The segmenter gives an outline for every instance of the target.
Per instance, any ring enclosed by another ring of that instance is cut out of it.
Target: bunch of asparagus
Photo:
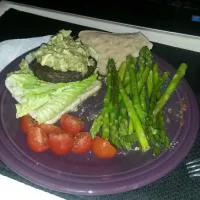
[[[180,65],[176,73],[169,82],[169,73],[165,72],[160,75],[158,71],[158,65],[153,61],[153,57],[150,51],[147,47],[143,47],[140,52],[139,57],[135,58],[130,55],[127,56],[125,61],[121,65],[119,72],[117,72],[114,61],[112,58],[108,60],[107,68],[108,72],[106,83],[106,91],[103,108],[100,113],[95,119],[91,128],[90,132],[93,138],[94,138],[101,128],[102,137],[109,140],[112,144],[118,148],[129,150],[133,149],[133,144],[138,144],[141,151],[145,152],[152,148],[153,155],[159,155],[162,149],[170,148],[170,143],[166,133],[163,114],[163,108],[170,97],[185,74],[187,67],[184,63]]]

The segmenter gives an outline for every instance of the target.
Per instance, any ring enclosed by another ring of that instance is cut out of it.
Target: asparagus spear
[[[131,141],[125,140],[127,141],[123,140],[122,136],[127,135],[128,133],[128,122],[127,117],[128,117],[126,108],[123,100],[122,99],[120,103],[119,118],[119,132],[120,142],[123,148],[129,150],[133,149],[132,148],[132,146]]]
[[[141,104],[140,105],[141,110],[143,105],[144,110],[146,107],[146,98],[145,100],[146,94],[145,89],[144,87],[148,77],[152,63],[152,56],[148,48],[147,47],[143,47],[140,52],[139,61],[140,68],[139,73],[141,74],[137,77],[139,77],[139,81],[137,83],[138,94],[141,94],[140,99],[141,101],[142,99],[142,107]],[[133,132],[133,125],[130,121],[129,126],[129,134],[132,134]],[[143,123],[144,123],[145,116],[145,112],[141,112],[143,113],[142,119],[140,114],[139,112],[139,116]],[[142,89],[144,89],[143,93],[142,90]],[[142,91],[142,95],[141,93]]]
[[[103,107],[104,111],[102,128],[102,136],[104,139],[108,139],[109,137],[109,127],[110,121],[109,117],[110,105],[111,98],[112,86],[112,72],[111,74],[112,66],[114,61],[111,59],[109,59],[108,62],[107,67],[108,71],[106,83],[107,87],[106,88],[106,94],[104,100],[104,109]]]
[[[185,74],[186,68],[187,70],[187,65],[184,63],[180,65],[176,73],[173,77],[173,78],[170,82],[168,86],[162,95],[159,101],[157,102],[155,107],[153,111],[153,116],[156,116],[159,112],[164,106],[169,99],[171,95],[174,91],[181,80],[184,76]]]
[[[150,100],[151,96],[153,90],[153,86],[154,88],[155,86],[153,82],[153,71],[151,70],[148,77],[147,82],[148,97]]]
[[[142,89],[146,82],[152,67],[153,58],[151,53],[149,49],[146,46],[145,57],[145,68],[143,72],[140,77],[139,81],[138,82],[138,90],[139,94],[141,93]]]
[[[120,146],[118,131],[118,120],[119,114],[118,110],[119,98],[119,77],[116,69],[115,66],[114,60],[112,58],[112,71],[111,71],[113,78],[112,101],[111,100],[112,107],[110,111],[110,135],[111,141],[115,146],[119,148]]]
[[[138,92],[137,83],[136,72],[135,74],[136,68],[135,70],[136,59],[129,55],[126,59],[128,71],[129,71],[130,82],[130,86],[131,90],[132,98],[133,105],[142,123],[144,123],[145,117],[145,113],[144,113],[140,103],[140,100]],[[132,121],[130,119],[129,124],[129,134],[133,134],[133,132],[134,130]]]
[[[137,82],[138,89],[138,93],[140,94],[144,85],[145,85],[145,81],[146,82],[148,77],[151,70],[152,60],[152,55],[147,54],[147,56],[150,58],[147,58],[146,64],[144,64],[145,62],[145,57],[141,57],[141,58],[139,57],[140,62],[138,63],[142,66],[142,70],[141,70],[137,73],[137,77],[138,83]],[[127,93],[129,94],[131,90],[130,85],[131,84],[127,84],[125,87]],[[127,83],[129,79],[127,77],[126,83]]]
[[[126,141],[121,138],[121,136],[129,134],[128,133],[128,122],[127,117],[128,119],[127,111],[123,100],[120,94],[119,107],[119,129],[120,143],[122,147],[123,148],[127,150],[131,150],[132,148],[132,143],[130,141]],[[125,84],[126,84],[124,80],[125,80],[125,77],[128,77],[129,78],[129,74],[125,72],[127,72],[126,62],[127,61],[123,62],[120,68],[119,73],[119,77],[122,83]]]
[[[141,106],[144,111],[146,111],[147,106],[146,105],[146,90],[145,86],[143,86],[142,91],[140,95],[140,98]]]
[[[147,107],[147,98],[150,98],[153,88],[153,77],[151,68],[152,62],[152,56],[147,47],[145,50],[145,52],[144,59],[146,60],[145,64],[145,68],[144,72],[141,77],[140,81],[138,83],[138,89],[139,91],[141,86],[142,88],[140,93],[140,97],[141,105],[144,111],[146,111]],[[146,88],[148,91],[148,97],[146,94]],[[147,89],[146,86],[146,82],[147,84]],[[140,60],[142,60],[141,58]]]
[[[127,142],[131,143],[129,142],[134,143],[137,141],[137,136],[134,134],[130,134],[132,135],[124,135],[119,138],[126,142]]]
[[[152,145],[153,155],[157,155],[161,152],[162,146],[162,144],[160,136],[157,125],[158,125],[156,120],[152,116],[153,109],[155,105],[157,100],[157,96],[160,91],[160,90],[162,86],[165,82],[167,79],[169,73],[168,72],[164,72],[166,73],[163,73],[157,84],[153,89],[149,103],[148,119],[146,121],[146,133],[148,133],[148,139],[149,141]]]
[[[121,81],[119,79],[120,93],[122,96],[126,107],[128,112],[128,114],[134,126],[135,131],[138,138],[138,140],[141,146],[141,148],[143,152],[148,151],[150,147],[148,141],[144,132],[144,130],[137,114],[134,107],[133,108],[132,102],[128,96],[125,90],[122,85]]]
[[[162,110],[158,113],[157,118],[157,126],[159,130],[159,135],[161,139],[161,142],[163,147],[168,149],[170,148],[170,144],[169,139],[167,136],[165,127],[164,123],[163,110]],[[157,95],[157,99],[159,100],[161,96],[161,91],[158,91]]]
[[[152,93],[149,105],[149,114],[151,115],[155,106],[157,99],[157,94],[159,93],[162,86],[165,82],[167,79],[169,74],[168,72],[164,72],[160,78],[160,79],[157,84],[154,88]]]
[[[145,67],[144,72],[142,73],[138,82],[138,93],[140,94],[144,85],[147,80],[150,70],[150,68],[149,67]]]
[[[152,129],[148,130],[149,136],[149,141],[151,142],[153,151],[153,154],[156,156],[160,153],[162,148],[169,148],[169,140],[166,134],[164,123],[162,109],[156,117],[149,116],[149,121],[147,121],[151,124],[147,126],[152,127],[150,128]],[[160,99],[161,94],[160,92],[161,88],[164,84],[169,74],[170,73],[164,72],[161,77],[157,82],[156,86],[154,87],[154,91],[153,91],[150,103],[150,108],[151,108],[149,112],[151,116],[151,114],[152,112],[157,100]]]
[[[127,69],[126,65],[126,61],[125,61],[123,62],[122,63],[120,67],[120,69],[118,73],[120,78],[121,81],[122,79],[122,83],[126,74],[126,69]]]
[[[134,126],[131,119],[129,120],[128,129],[128,134],[130,135],[134,133]]]
[[[147,46],[146,49],[145,54],[146,52],[145,56],[146,58],[146,66],[150,67],[151,66],[153,65],[153,57],[150,50],[149,50]]]
[[[142,48],[139,53],[139,60],[138,58],[139,69],[137,75],[137,79],[139,80],[140,79],[142,74],[143,74],[145,67],[145,58],[144,60],[146,53],[146,52],[148,49],[146,46]]]
[[[154,88],[157,84],[159,79],[158,68],[158,66],[156,62],[153,66],[153,82]]]
[[[94,138],[97,134],[99,132],[101,125],[102,127],[103,121],[103,110],[102,110],[99,115],[95,118],[92,125],[90,129],[90,133],[93,140]]]
[[[128,57],[127,55],[126,62],[129,73],[130,81],[131,88],[132,98],[133,105],[142,123],[143,122],[144,122],[145,117],[145,113],[144,113],[140,103],[139,95],[138,93],[137,82],[135,70],[136,59],[134,58],[130,55]]]
[[[128,85],[125,85],[125,90],[127,94],[130,94],[131,93],[131,89],[130,84],[126,84]],[[130,78],[129,81],[130,83]]]
[[[151,120],[149,120],[150,124],[148,126],[148,134],[149,141],[152,145],[153,155],[155,156],[159,155],[163,147],[164,148],[170,149],[170,143],[168,137],[167,138],[164,122],[163,118],[163,114],[164,113],[160,112],[159,113],[156,117],[156,121],[155,118],[151,117]]]
[[[110,116],[110,140],[118,149],[121,145],[119,140],[118,125],[118,109],[116,109],[116,108],[113,104],[112,106]]]
[[[169,139],[167,136],[165,127],[164,122],[163,113],[164,112],[160,111],[157,118],[158,126],[160,132],[159,133],[161,134],[159,134],[161,138],[163,147],[168,149],[170,148],[170,144]]]
[[[147,135],[148,140],[151,145],[153,153],[153,155],[157,156],[161,151],[162,147],[161,137],[160,139],[159,135],[159,132],[157,127],[157,123],[154,123],[158,121],[154,120],[153,119],[152,115],[148,115],[145,125],[145,132]]]

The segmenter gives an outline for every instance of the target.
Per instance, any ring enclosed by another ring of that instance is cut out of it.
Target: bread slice
[[[98,62],[97,66],[99,71],[102,75],[106,75],[107,73],[106,65],[109,58],[113,58],[115,61],[117,69],[119,69],[120,65],[125,59],[128,54],[130,54],[136,57],[139,55],[139,52],[142,47],[147,46],[150,50],[153,46],[151,42],[140,32],[132,33],[112,33],[100,31],[94,31],[87,30],[79,32],[79,37],[83,44],[84,44],[91,47],[95,50],[98,55]]]

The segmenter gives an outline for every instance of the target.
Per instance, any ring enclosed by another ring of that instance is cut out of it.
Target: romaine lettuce
[[[70,110],[70,105],[74,105],[75,101],[77,106],[90,96],[99,90],[101,86],[101,82],[97,80],[97,75],[95,74],[86,79],[82,81],[71,82],[67,83],[50,83],[40,80],[36,77],[34,75],[30,69],[26,61],[23,59],[20,65],[20,70],[9,74],[5,82],[7,88],[13,96],[18,102],[16,105],[16,117],[18,118],[23,116],[27,114],[31,114],[39,123],[45,123],[48,121],[53,121],[58,120],[61,114]],[[91,92],[87,92],[89,87]],[[85,92],[88,95],[84,95]],[[72,106],[71,109],[74,107]]]

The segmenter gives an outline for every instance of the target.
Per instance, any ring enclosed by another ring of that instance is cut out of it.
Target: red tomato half
[[[72,150],[72,152],[77,153],[82,153],[87,152],[90,148],[92,144],[92,139],[90,133],[86,132],[80,132],[82,133],[78,133],[74,138],[74,144]]]
[[[70,152],[73,146],[73,144],[74,140],[72,135],[61,130],[59,132],[58,130],[51,132],[49,135],[49,144],[51,151],[58,155],[64,155]]]
[[[21,120],[21,129],[22,129],[24,133],[28,133],[28,132],[31,127],[36,125],[37,124],[34,120],[30,115],[26,115],[22,117]]]
[[[38,152],[42,152],[48,149],[49,147],[48,141],[48,137],[41,128],[37,127],[33,127],[35,126],[31,127],[30,127],[28,132],[27,135],[27,143],[29,147],[32,151]]]
[[[50,124],[41,124],[37,126],[39,127],[48,135],[53,132],[60,132],[61,130],[61,128],[57,126]]]
[[[108,140],[105,140],[101,138],[98,135],[94,140],[92,144],[92,150],[95,155],[100,158],[111,158],[115,156],[117,152],[117,150],[112,146]]]
[[[84,126],[84,122],[78,118],[74,116],[66,114],[62,115],[60,122],[62,129],[63,129],[68,132],[73,134],[77,134],[83,130]]]

